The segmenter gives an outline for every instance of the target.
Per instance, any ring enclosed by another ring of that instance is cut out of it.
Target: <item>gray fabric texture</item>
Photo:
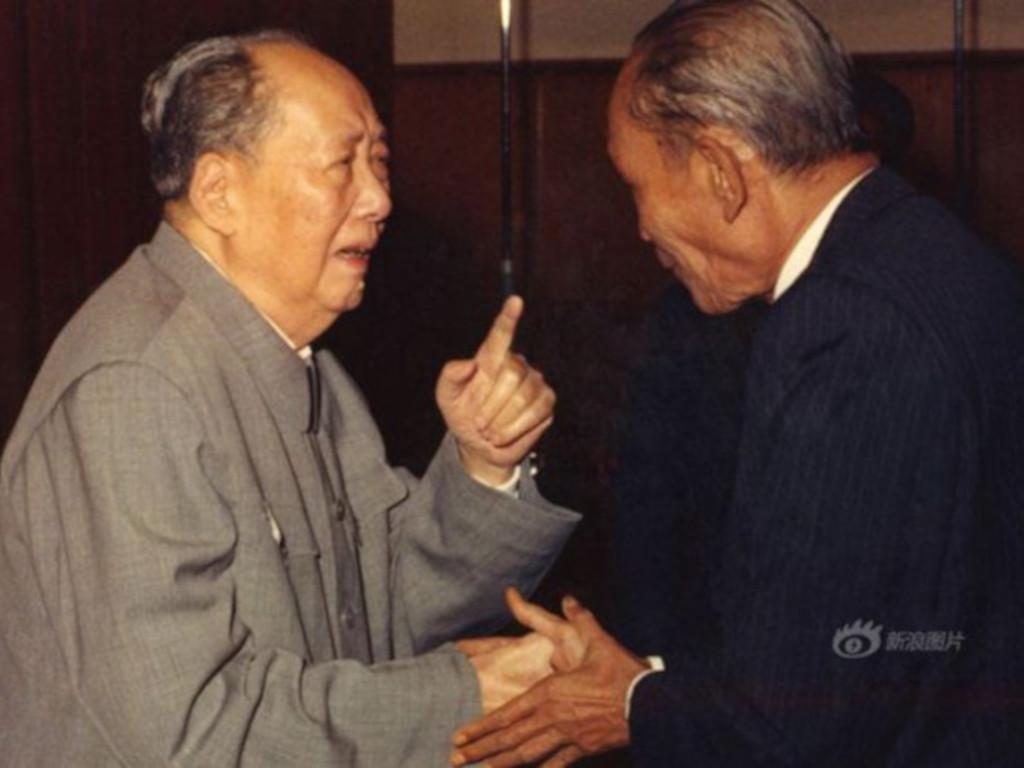
[[[518,501],[479,485],[464,473],[448,436],[422,480],[388,466],[379,434],[356,388],[329,352],[316,353],[324,398],[319,440],[330,482],[346,494],[344,523],[361,560],[363,606],[339,593],[337,519],[309,440],[310,394],[306,366],[251,305],[166,223],[83,307],[54,344],[5,449],[0,476],[0,764],[10,766],[445,766],[451,731],[480,711],[477,684],[471,667],[447,640],[492,629],[507,620],[501,589],[510,585],[533,589],[573,528],[577,515],[543,501],[526,472]],[[366,627],[366,649],[345,648],[341,628],[353,613]]]

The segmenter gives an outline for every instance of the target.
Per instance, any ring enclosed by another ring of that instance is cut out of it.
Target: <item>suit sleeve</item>
[[[190,400],[166,379],[145,366],[124,364],[95,369],[76,382],[36,432],[13,471],[6,493],[25,527],[23,538],[32,558],[35,585],[51,624],[77,701],[122,764],[198,766],[361,766],[441,764],[447,752],[450,731],[478,711],[475,677],[462,655],[449,650],[370,667],[345,661],[311,665],[292,653],[258,646],[236,605],[237,562],[246,555],[238,546],[239,533],[230,508],[208,476],[207,444]]]
[[[931,339],[885,302],[846,286],[814,303],[794,295],[764,331],[752,361],[734,499],[725,522],[711,594],[719,619],[719,640],[703,650],[667,654],[669,672],[642,680],[634,695],[630,724],[640,765],[664,764],[665,755],[686,756],[686,765],[882,765],[897,729],[921,728],[922,702],[942,700],[966,655],[954,653],[899,653],[887,648],[889,630],[970,630],[968,608],[961,603],[976,564],[971,514],[970,413],[963,385]],[[848,640],[855,622],[882,628],[860,632],[860,640]]]
[[[452,639],[493,631],[511,620],[503,596],[504,588],[514,585],[525,594],[533,592],[578,522],[579,514],[547,502],[540,493],[528,468],[524,464],[517,498],[478,483],[463,470],[452,435],[446,435],[422,479],[388,465],[380,433],[356,385],[331,356],[321,356],[320,361],[345,427],[334,435],[345,471],[349,497],[356,507],[370,511],[387,502],[387,563],[363,559],[364,581],[388,582],[394,656],[403,657],[430,650]],[[389,488],[398,492],[375,496],[373,489]],[[363,532],[375,523],[364,515]],[[355,459],[361,460],[361,471],[354,468]]]
[[[393,590],[400,617],[414,641],[413,652],[421,652],[449,639],[492,631],[510,620],[503,596],[506,587],[515,586],[524,594],[532,593],[561,550],[580,516],[546,501],[539,492],[527,467],[523,467],[517,499],[474,481],[461,466],[452,436],[444,438],[437,455],[395,520],[393,535]]]

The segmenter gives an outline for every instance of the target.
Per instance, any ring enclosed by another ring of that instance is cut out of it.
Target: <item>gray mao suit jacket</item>
[[[322,397],[314,397],[306,365],[244,298],[172,229],[163,224],[150,244],[141,248],[82,308],[53,346],[10,438],[0,468],[0,766],[440,766],[446,764],[450,733],[480,709],[476,678],[464,657],[444,641],[493,628],[504,620],[502,587],[533,588],[570,533],[577,515],[546,503],[526,477],[517,500],[474,483],[463,471],[448,437],[421,481],[387,465],[379,434],[356,388],[329,353],[317,352]]]

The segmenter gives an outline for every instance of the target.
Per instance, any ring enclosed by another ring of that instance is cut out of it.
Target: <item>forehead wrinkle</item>
[[[370,133],[372,141],[383,130],[369,95],[360,81],[346,67],[315,50],[300,45],[267,43],[254,47],[251,52],[268,86],[275,90],[282,104],[288,102],[293,110],[311,113],[314,120],[321,119],[319,112],[323,110],[334,111],[342,103],[344,115],[335,126],[330,126],[328,132],[345,141],[361,140],[366,132]]]
[[[370,143],[377,143],[386,142],[388,138],[388,132],[373,112],[368,114],[352,115],[340,126],[332,138],[345,143],[359,143],[368,138]]]

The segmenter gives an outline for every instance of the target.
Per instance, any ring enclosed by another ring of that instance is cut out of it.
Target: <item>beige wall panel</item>
[[[665,0],[514,0],[513,54],[518,58],[538,60],[619,58],[624,55],[635,32],[666,5]],[[397,64],[413,64],[493,61],[499,56],[498,0],[394,0],[395,55]],[[806,5],[837,32],[850,52],[865,53],[950,50],[952,42],[952,0],[806,0]],[[971,20],[968,29],[973,47],[988,50],[1024,50],[1024,0],[966,0]]]

